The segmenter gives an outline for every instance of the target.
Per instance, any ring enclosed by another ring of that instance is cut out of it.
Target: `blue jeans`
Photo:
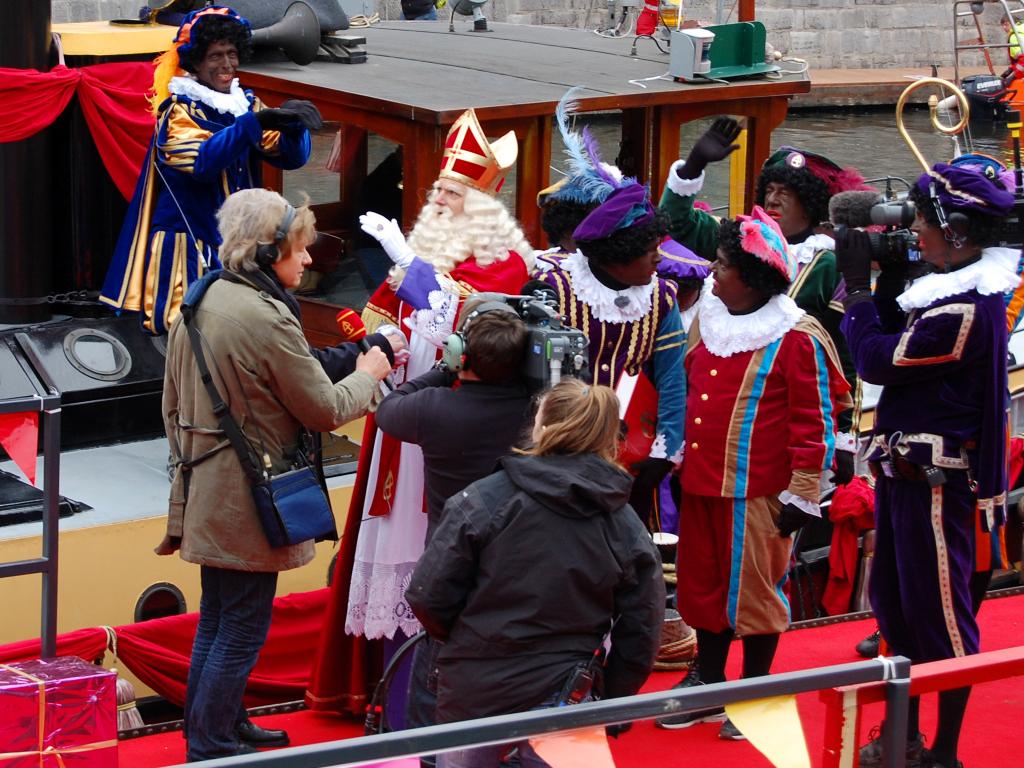
[[[185,721],[188,743],[187,760],[194,761],[234,755],[240,747],[235,731],[245,712],[242,701],[247,680],[267,636],[278,574],[224,569],[202,565],[201,570],[201,589],[200,614],[193,647],[186,692]]]
[[[437,675],[437,656],[444,643],[426,637],[415,646],[409,681],[405,720],[405,726],[409,729],[436,725]],[[436,765],[436,757],[432,755],[419,757],[421,768],[427,768]]]

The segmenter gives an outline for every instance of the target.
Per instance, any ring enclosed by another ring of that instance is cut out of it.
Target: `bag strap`
[[[262,483],[269,478],[269,465],[261,468],[251,445],[245,437],[217,389],[203,353],[200,335],[194,323],[195,306],[182,304],[181,312],[195,356],[201,379],[211,400],[214,414],[218,421],[218,425],[227,437],[239,457],[242,468],[249,480],[254,484]]]

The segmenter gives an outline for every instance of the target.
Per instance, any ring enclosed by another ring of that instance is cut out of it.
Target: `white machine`
[[[694,76],[708,73],[711,68],[710,49],[715,37],[714,33],[706,29],[700,28],[671,30],[669,72],[672,77],[687,80],[693,80]]]

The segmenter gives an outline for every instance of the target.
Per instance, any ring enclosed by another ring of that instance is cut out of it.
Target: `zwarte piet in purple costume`
[[[979,635],[968,588],[974,562],[976,515],[986,530],[1004,521],[1006,481],[1007,335],[1003,295],[1020,281],[1014,270],[1019,250],[986,247],[978,232],[1009,212],[1014,198],[997,183],[976,171],[939,164],[919,179],[912,195],[920,213],[914,228],[921,238],[922,254],[937,270],[912,282],[902,293],[884,291],[886,264],[872,298],[866,272],[871,252],[865,252],[863,233],[851,232],[836,245],[849,292],[843,328],[860,378],[884,388],[876,409],[874,433],[868,456],[877,472],[876,497],[877,536],[869,595],[882,632],[894,651],[918,663],[978,653]],[[935,203],[953,226],[943,231]]]

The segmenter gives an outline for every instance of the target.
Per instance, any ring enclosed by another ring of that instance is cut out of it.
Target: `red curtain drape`
[[[0,98],[5,107],[0,113],[0,143],[14,142],[27,138],[52,124],[63,111],[72,97],[77,93],[88,126],[109,174],[126,200],[131,197],[153,133],[154,121],[146,94],[152,84],[152,64],[148,62],[126,62],[91,65],[73,70],[59,65],[48,72],[11,68],[0,68]]]
[[[248,706],[258,706],[302,699],[308,683],[311,663],[318,646],[329,589],[310,591],[275,598],[269,635],[249,680],[244,702]],[[166,699],[178,705],[183,704],[191,649],[198,618],[197,612],[114,627],[117,643],[117,652],[120,663]],[[101,657],[107,645],[107,634],[103,628],[88,628],[60,635],[57,640],[57,655],[77,655],[89,661]],[[34,639],[0,647],[0,664],[39,658],[40,642]],[[108,656],[107,665],[113,664],[112,657]]]

